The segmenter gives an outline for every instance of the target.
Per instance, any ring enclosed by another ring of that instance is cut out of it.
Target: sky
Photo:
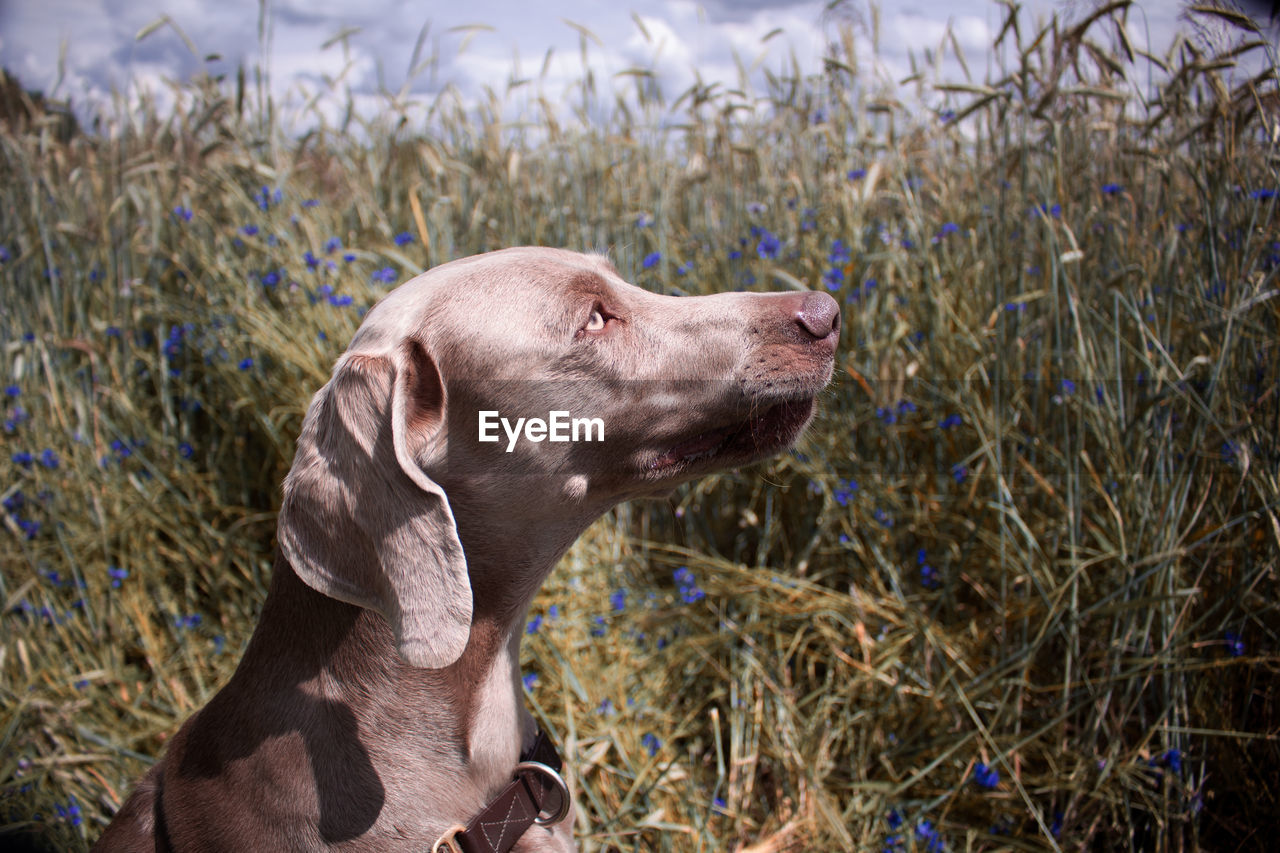
[[[19,77],[24,86],[73,103],[82,114],[110,101],[111,93],[155,92],[163,102],[172,88],[165,81],[185,80],[202,71],[233,76],[239,64],[251,69],[267,58],[275,97],[299,101],[339,80],[359,99],[386,90],[429,94],[451,86],[474,103],[488,87],[502,92],[513,75],[541,78],[541,90],[556,99],[583,75],[582,42],[587,44],[587,65],[599,80],[626,80],[617,74],[636,67],[653,69],[669,101],[698,80],[737,87],[739,60],[759,79],[764,69],[783,70],[794,58],[803,72],[820,71],[828,43],[845,23],[858,35],[859,56],[871,59],[872,21],[867,0],[634,0],[619,3],[588,0],[470,0],[445,4],[404,0],[267,0],[267,38],[260,37],[260,2],[251,0],[0,0],[0,64]],[[992,0],[887,0],[879,5],[876,71],[887,80],[907,76],[912,53],[919,60],[938,48],[949,26],[976,78],[984,77],[989,46],[1003,19],[1004,8]],[[1164,49],[1182,23],[1178,0],[1141,0],[1130,15],[1131,38]],[[1087,12],[1092,0],[1023,0],[1031,21],[1056,11],[1068,20]],[[172,23],[137,36],[165,14]],[[961,71],[950,59],[942,70],[953,80]]]

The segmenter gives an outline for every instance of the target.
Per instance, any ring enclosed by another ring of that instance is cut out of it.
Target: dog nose
[[[809,335],[818,340],[823,340],[839,332],[840,314],[838,303],[829,295],[821,292],[811,291],[804,295],[795,316],[796,321]]]

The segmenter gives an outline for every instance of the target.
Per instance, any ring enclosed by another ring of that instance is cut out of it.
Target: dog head
[[[473,540],[495,534],[498,527],[523,530],[558,556],[591,520],[622,499],[668,490],[683,480],[762,459],[790,446],[812,417],[815,397],[831,378],[840,316],[835,301],[820,292],[736,293],[680,298],[656,294],[626,283],[603,256],[522,247],[447,263],[403,284],[372,308],[306,415],[293,466],[285,482],[279,532],[282,551],[304,581],[322,593],[381,612],[393,627],[403,656],[417,666],[440,667],[458,658],[467,642],[473,606],[466,557],[453,509],[492,520]]]

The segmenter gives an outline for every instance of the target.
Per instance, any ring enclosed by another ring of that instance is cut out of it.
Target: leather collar
[[[551,741],[540,729],[531,747],[521,755],[511,782],[465,825],[457,824],[444,833],[432,846],[432,853],[507,853],[534,822],[544,826],[557,823],[567,815],[570,804],[570,794],[560,773],[562,761]]]

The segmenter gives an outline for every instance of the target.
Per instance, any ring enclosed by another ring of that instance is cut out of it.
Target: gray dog
[[[521,702],[519,646],[532,597],[560,557],[590,523],[621,500],[666,492],[684,480],[769,457],[791,445],[811,418],[815,397],[830,379],[839,331],[838,305],[817,292],[735,293],[679,298],[651,293],[623,281],[605,257],[544,248],[517,248],[446,263],[402,285],[373,307],[306,414],[278,522],[279,553],[268,598],[248,649],[229,683],[172,738],[164,758],[144,777],[95,847],[97,851],[574,851],[572,799],[559,773],[560,761]]]

